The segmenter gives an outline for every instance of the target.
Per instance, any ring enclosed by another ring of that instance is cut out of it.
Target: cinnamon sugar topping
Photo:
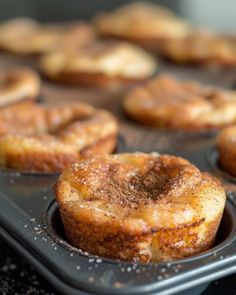
[[[129,155],[105,157],[92,160],[88,160],[71,169],[65,176],[73,187],[80,190],[80,196],[83,196],[83,192],[89,190],[86,194],[86,201],[101,201],[119,205],[126,208],[137,208],[143,205],[151,205],[156,203],[160,198],[171,196],[178,196],[184,193],[187,189],[191,189],[195,185],[201,180],[200,172],[186,161],[182,159],[170,156],[149,156],[142,154],[136,154],[133,156]],[[142,158],[139,163],[138,157]]]

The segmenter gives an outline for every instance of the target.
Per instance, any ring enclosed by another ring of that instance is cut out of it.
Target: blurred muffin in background
[[[236,39],[229,36],[218,35],[212,32],[206,31],[193,31],[183,38],[178,38],[167,40],[163,43],[160,49],[161,53],[166,57],[171,60],[178,63],[187,63],[204,64],[227,65],[236,65]]]
[[[87,86],[94,86],[114,88],[127,84],[138,82],[145,80],[151,76],[156,72],[157,66],[155,58],[144,50],[135,45],[125,42],[108,40],[110,41],[95,41],[80,47],[61,48],[61,49],[53,51],[41,57],[40,63],[40,67],[43,73],[49,78],[63,83],[76,84]]]
[[[43,25],[32,19],[26,18],[17,18],[15,19],[9,20],[0,24],[0,48],[4,50],[9,51],[15,54],[23,55],[40,54],[51,50],[59,46],[68,46],[76,44],[78,45],[83,44],[95,38],[95,34],[92,26],[84,22],[76,21],[59,24],[47,24]]]
[[[94,19],[94,23],[97,30],[100,35],[108,37],[114,37],[128,40],[136,43],[149,49],[157,49],[163,40],[182,37],[186,36],[190,29],[190,25],[184,20],[178,17],[171,11],[166,8],[161,6],[143,2],[138,2],[129,4],[110,12],[99,13]]]
[[[0,167],[12,169],[27,172],[59,172],[82,159],[95,155],[112,153],[116,147],[118,130],[118,123],[115,117],[107,111],[100,109],[96,109],[90,105],[81,102],[65,103],[61,105],[52,105],[50,106],[28,101],[8,106],[4,108],[0,108]]]
[[[23,101],[32,101],[37,100],[40,90],[41,82],[39,77],[37,73],[27,68],[12,68],[14,69],[2,70],[0,72],[0,122],[2,118],[1,109],[3,106],[6,111],[6,106],[19,103]],[[8,112],[7,114],[8,118],[9,116]],[[2,125],[0,129],[1,130]]]
[[[127,95],[124,101],[123,107],[127,114],[134,120],[147,125],[170,130],[195,131],[204,131],[215,130],[236,123],[236,92],[222,89],[216,87],[203,85],[194,81],[181,81],[169,75],[160,75],[149,81],[145,82],[142,86],[132,89]]]

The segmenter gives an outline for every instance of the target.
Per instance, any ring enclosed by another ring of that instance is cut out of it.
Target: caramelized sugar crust
[[[69,47],[80,46],[89,42],[95,38],[95,32],[90,24],[76,21],[59,24],[51,24],[43,25],[29,18],[17,18],[2,23],[0,26],[0,48],[14,53],[15,54],[26,55],[43,53],[59,47]]]
[[[164,41],[160,49],[162,54],[168,58],[176,62],[181,63],[197,63],[202,64],[225,65],[236,65],[236,42],[235,38],[224,36],[216,35],[212,33],[206,32],[192,32],[187,36],[183,38],[177,38]]]
[[[96,255],[117,259],[145,262],[152,261],[166,261],[185,257],[197,254],[208,249],[213,245],[215,237],[222,215],[225,203],[225,193],[222,187],[213,177],[201,172],[187,161],[181,158],[166,155],[134,153],[108,156],[100,156],[88,159],[72,166],[61,175],[55,187],[55,192],[68,241],[75,246]]]
[[[56,107],[48,107],[28,102],[13,105],[0,110],[0,166],[4,167],[33,172],[37,171],[46,172],[59,172],[82,158],[97,154],[111,153],[116,146],[118,127],[116,119],[108,112],[101,110],[96,110],[92,106],[82,103],[68,104]]]
[[[95,111],[93,107],[85,103],[78,102],[69,104],[64,104],[57,106],[48,106],[28,101],[23,101],[23,102],[11,105],[0,109],[0,135],[13,134],[20,134],[29,135],[40,134],[46,132],[55,132],[61,128],[65,126],[71,122],[77,119],[82,119],[91,116]]]
[[[80,47],[52,51],[41,58],[40,64],[41,70],[50,78],[62,82],[75,84],[101,86],[117,85],[137,81],[141,81],[153,75],[156,70],[156,62],[153,57],[142,49],[134,45],[128,43],[115,41],[94,41],[84,46]]]
[[[136,121],[149,125],[168,129],[192,131],[201,131],[221,128],[236,122],[236,92],[219,89],[215,87],[211,87],[202,85],[193,81],[179,81],[173,77],[166,75],[160,75],[145,84],[130,91],[126,97],[123,104],[124,109],[129,116]]]
[[[33,71],[28,69],[22,68],[0,71],[0,107],[6,106],[13,103],[19,102],[23,100],[32,100],[36,99],[39,93],[40,84],[40,80],[37,74]]]
[[[236,126],[232,126],[224,129],[219,133],[217,140],[217,146],[219,154],[219,163],[226,172],[233,176],[236,176]]]
[[[105,13],[101,13],[95,17],[94,23],[97,30],[101,35],[106,36],[122,38],[130,41],[137,42],[141,45],[146,46],[146,42],[153,40],[152,45],[166,39],[186,36],[191,27],[185,21],[178,17],[172,12],[164,7],[143,2],[136,2],[124,6],[114,11]]]

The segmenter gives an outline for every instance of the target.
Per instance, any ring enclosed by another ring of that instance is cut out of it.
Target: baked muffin
[[[217,138],[217,147],[219,155],[219,163],[224,170],[228,173],[233,176],[236,176],[236,126],[232,126],[224,129],[220,132]]]
[[[160,75],[145,84],[130,91],[125,98],[123,105],[125,112],[135,121],[148,125],[166,129],[190,131],[202,131],[218,129],[228,125],[236,123],[236,92],[203,85],[192,81],[179,81],[173,77],[168,75]]]
[[[34,100],[38,97],[39,93],[40,85],[40,79],[38,75],[33,71],[29,69],[23,68],[17,68],[19,69],[1,70],[0,73],[0,107],[6,106],[10,104],[28,100]],[[0,119],[1,121],[1,116]]]
[[[153,75],[156,70],[156,60],[142,49],[134,45],[125,42],[107,41],[97,41],[78,48],[72,48],[65,50],[57,50],[44,55],[41,59],[40,65],[42,72],[51,79],[65,83],[85,85],[85,86],[116,87],[126,84],[142,81]]]
[[[218,227],[224,210],[226,196],[223,188],[220,183],[210,175],[201,172],[186,160],[174,156],[154,154],[135,153],[94,157],[80,162],[65,170],[57,182],[55,189],[56,199],[58,203],[67,239],[72,245],[92,254],[111,258],[131,261],[146,262],[152,261],[156,262],[173,260],[188,257],[209,249],[213,246]]]
[[[171,60],[178,63],[188,63],[220,65],[236,65],[236,39],[234,38],[203,31],[201,32],[195,32],[193,31],[187,36],[183,38],[178,38],[167,40],[163,43],[160,49],[161,53],[166,57]]]
[[[98,154],[104,154],[113,152],[116,146],[118,127],[117,122],[113,115],[106,111],[93,109],[93,107],[83,103],[77,103],[56,107],[46,107],[31,103],[16,105],[0,110],[0,166],[26,172],[59,172],[67,167],[83,158]]]
[[[0,48],[15,54],[23,55],[40,54],[51,50],[58,47],[63,47],[78,46],[89,42],[96,37],[93,29],[89,24],[82,22],[73,22],[58,24],[51,24],[43,25],[31,19],[25,18],[15,18],[17,19],[10,20],[0,24]]]
[[[128,4],[111,12],[101,13],[95,17],[94,22],[98,32],[103,36],[119,38],[134,42],[149,49],[154,49],[159,47],[163,40],[175,38],[184,37],[189,32],[190,28],[189,24],[185,21],[178,17],[172,12],[166,8],[149,3],[141,2],[136,2],[134,3]]]
[[[94,108],[87,104],[78,102],[69,104],[63,104],[59,106],[48,106],[28,101],[23,101],[23,102],[11,105],[0,109],[0,135],[13,134],[22,134],[29,135],[38,134],[42,133],[47,132],[53,133],[62,128],[71,122],[77,119],[82,119],[88,117],[94,113]]]

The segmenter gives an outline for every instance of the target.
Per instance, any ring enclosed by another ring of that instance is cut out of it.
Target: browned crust
[[[135,210],[134,204],[118,200],[122,208],[128,209],[135,211],[130,215],[126,212],[123,216],[123,209],[119,212],[119,217],[109,213],[106,208],[113,204],[111,193],[105,179],[100,176],[94,182],[95,187],[102,178],[103,185],[102,190],[104,194],[100,197],[90,194],[95,192],[93,187],[89,190],[85,189],[87,180],[79,180],[79,175],[85,177],[84,172],[90,178],[93,172],[84,168],[85,161],[81,164],[82,172],[77,174],[81,166],[76,166],[70,170],[65,171],[65,176],[61,176],[55,187],[55,192],[66,234],[69,242],[74,246],[95,255],[117,259],[142,262],[155,261],[166,261],[195,255],[212,247],[224,208],[225,195],[220,184],[210,176],[206,174],[202,174],[195,169],[190,177],[189,172],[194,168],[188,162],[172,156],[162,156],[162,168],[157,165],[162,172],[167,175],[181,187],[189,187],[187,192],[181,192],[181,188],[172,185],[177,190],[172,190],[170,195],[164,191],[162,197],[149,196],[153,203],[151,210],[156,210],[154,216],[163,216],[160,222],[156,223],[145,217],[147,213],[144,199]],[[175,214],[182,214],[181,203],[186,204],[196,211],[191,219],[182,223]],[[106,190],[108,191],[109,199],[107,207],[103,205],[98,211],[88,203],[94,200],[104,203]],[[109,168],[109,173],[114,173],[110,170],[119,171],[115,178],[127,179],[127,186],[131,185],[127,177],[120,175],[121,171],[113,163]],[[166,208],[172,204],[174,225],[169,219],[165,217],[169,209],[165,212],[161,210]],[[207,206],[215,206],[214,215],[208,216]],[[85,203],[78,204],[75,194],[80,198],[85,194]],[[126,189],[122,181],[119,188],[115,187],[118,192],[116,198],[119,198],[120,190]],[[142,185],[147,186],[149,175],[145,175]],[[132,215],[142,211],[146,213],[140,215],[136,218]],[[100,163],[98,167],[102,169],[108,169]],[[96,164],[96,159],[92,159],[92,165]],[[140,165],[148,165],[141,160]],[[171,173],[170,169],[169,165],[174,165]],[[139,160],[135,158],[135,166]],[[84,190],[80,190],[80,182]],[[151,185],[152,192],[156,189]],[[129,191],[125,192],[128,198]],[[180,177],[175,179],[177,173]],[[79,189],[74,189],[77,184]],[[69,194],[73,195],[71,200]],[[176,163],[180,160],[179,166]],[[111,175],[106,177],[110,179]],[[176,200],[178,194],[178,202]],[[207,201],[205,204],[205,196]]]
[[[113,152],[116,146],[117,142],[117,134],[113,134],[101,139],[94,143],[85,147],[80,151],[76,152],[75,150],[67,151],[63,152],[63,151],[58,152],[50,151],[49,148],[47,152],[38,150],[34,150],[32,146],[32,151],[22,152],[20,153],[12,151],[8,152],[6,156],[6,160],[5,167],[12,169],[16,169],[25,172],[60,172],[75,163],[82,159],[99,154],[108,154]]]
[[[14,153],[8,152],[6,159],[6,167],[11,169],[15,169],[24,172],[59,172],[61,171],[70,165],[78,161],[79,158],[77,152],[65,153],[52,153],[49,149],[47,153],[38,151],[33,151],[31,152],[27,151],[27,153]]]
[[[184,55],[186,49],[183,49],[183,54],[182,58],[177,58],[173,52],[168,49],[168,44],[171,42],[176,40],[176,38],[167,37],[153,38],[143,38],[127,37],[117,36],[115,37],[121,40],[125,40],[136,44],[150,51],[154,54],[161,55],[168,60],[174,63],[181,64],[190,64],[190,65],[210,67],[212,66],[231,67],[236,65],[236,59],[228,59],[223,57],[219,57],[209,56],[204,58],[197,55],[189,57],[187,55]],[[111,38],[116,36],[113,35],[106,35],[105,37]]]
[[[95,28],[100,36],[105,37],[126,40],[140,45],[143,47],[151,49],[156,49],[160,46],[157,44],[163,40],[184,35],[190,30],[190,25],[170,11],[163,11],[163,7],[159,7],[155,5],[151,5],[145,2],[141,3],[128,4],[128,5],[114,10],[110,12],[101,13],[95,16],[93,21]]]
[[[108,136],[104,138],[103,138],[96,142],[90,145],[88,145],[80,151],[80,154],[82,158],[87,158],[93,156],[97,154],[109,154],[113,152],[114,152],[115,149],[117,144],[117,134],[112,134]]]
[[[236,61],[235,54],[232,52],[236,50],[235,38],[234,40],[232,37],[221,35],[214,35],[207,32],[195,32],[193,31],[190,35],[182,39],[170,39],[163,40],[158,49],[159,53],[163,55],[167,59],[173,62],[180,64],[186,64],[204,66],[221,66],[230,67],[236,65]],[[227,52],[223,52],[224,48],[215,53],[210,51],[213,48],[219,44],[213,44],[207,42],[212,41],[219,41],[226,42],[224,41],[233,42],[227,46],[231,46],[231,53]],[[202,48],[198,49],[199,45],[206,42],[206,48],[203,50]],[[198,38],[200,39],[193,39]]]
[[[99,255],[105,257],[130,261],[148,262],[152,260],[152,255],[148,251],[141,253],[139,245],[142,244],[150,244],[153,234],[143,232],[137,233],[128,232],[126,228],[119,227],[115,227],[112,221],[102,225],[100,224],[95,224],[94,221],[87,218],[82,222],[76,221],[69,216],[66,211],[60,208],[61,215],[66,235],[69,242],[74,246],[95,255]],[[182,228],[168,229],[163,229],[154,234],[155,237],[158,241],[158,243],[151,246],[159,249],[159,255],[158,262],[178,259],[187,257],[198,254],[209,249],[213,246],[220,221],[223,214],[219,214],[217,218],[212,222],[203,225],[203,221],[198,223],[189,224]],[[207,237],[203,243],[199,244],[198,239],[198,235],[201,227],[206,226],[207,230],[206,235]],[[179,244],[187,240],[187,246],[175,246]],[[91,228],[93,229],[92,234],[91,233]]]
[[[97,154],[104,154],[113,152],[116,146],[118,129],[118,123],[115,117],[107,111],[96,109],[85,103],[75,102],[68,105],[47,108],[32,102],[22,102],[15,105],[3,108],[0,112],[1,123],[0,134],[0,166],[30,172],[59,172],[82,158]]]
[[[0,135],[15,134],[40,134],[43,132],[54,132],[64,127],[69,123],[75,120],[88,117],[94,113],[94,108],[88,104],[84,103],[77,102],[70,104],[58,106],[50,106],[42,105],[32,101],[24,100],[14,104],[8,105],[4,107],[0,108]]]
[[[168,75],[160,75],[138,87],[131,90],[126,96],[123,102],[123,108],[128,117],[135,121],[149,126],[171,130],[178,130],[194,132],[216,131],[224,127],[230,126],[235,123],[234,109],[236,104],[236,92],[220,89],[216,87],[205,86],[192,81],[179,81],[175,78]]]
[[[3,29],[3,33],[8,32],[9,37],[13,34],[14,37],[16,37],[9,40],[0,40],[0,50],[2,51],[9,52],[16,55],[25,56],[32,56],[36,57],[55,48],[62,47],[73,47],[80,46],[89,42],[90,42],[96,38],[95,30],[92,25],[87,22],[83,21],[71,21],[63,23],[50,23],[46,25],[41,24],[26,18],[7,21],[0,25],[0,30]],[[26,37],[23,33],[23,42],[26,41],[25,47],[19,48],[18,43],[21,42],[23,30],[21,30],[20,35],[15,33],[16,23],[12,28],[10,23],[18,22],[18,27],[21,26],[22,21],[24,24],[25,19],[28,23],[24,28],[27,32],[29,27],[34,30]],[[36,23],[37,27],[33,27]],[[5,24],[7,26],[4,28]]]
[[[40,84],[40,79],[37,73],[29,69],[25,68],[18,68],[10,70],[0,71],[0,108],[7,106],[29,100],[36,100],[39,94]]]
[[[87,86],[106,88],[119,88],[126,85],[134,84],[142,82],[146,80],[148,79],[146,78],[128,78],[116,76],[110,76],[100,73],[95,73],[77,72],[71,73],[73,72],[62,72],[54,76],[50,75],[48,75],[45,71],[44,73],[49,79],[62,83],[73,85],[79,85],[89,87]]]

